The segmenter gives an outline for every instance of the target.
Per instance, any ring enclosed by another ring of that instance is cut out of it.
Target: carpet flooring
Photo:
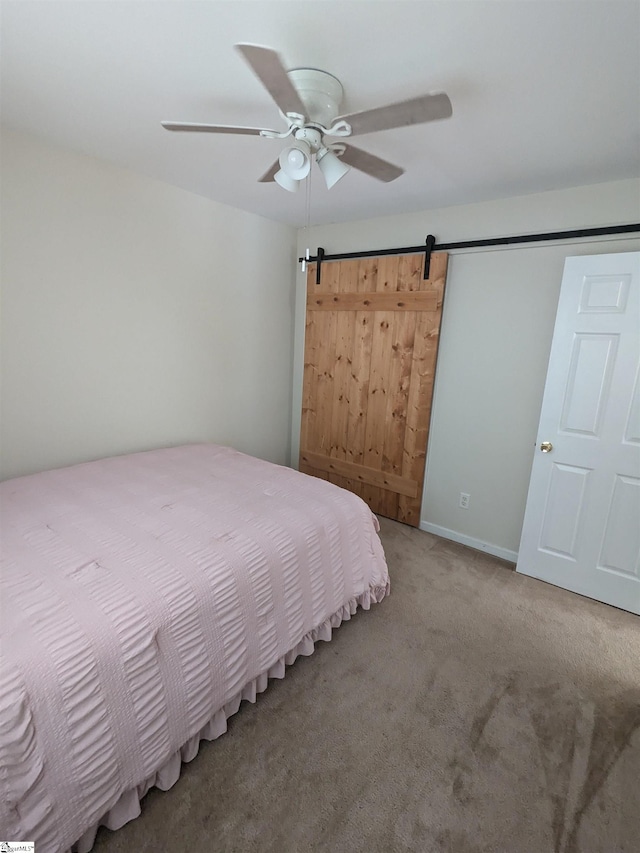
[[[331,643],[320,643],[311,657],[298,659],[282,681],[273,681],[254,706],[246,703],[229,722],[229,732],[215,742],[205,744],[170,792],[151,791],[144,800],[142,816],[115,833],[100,829],[95,849],[99,853],[255,853],[302,853],[306,851],[381,853],[634,853],[640,852],[640,618],[514,573],[511,564],[382,518],[382,535],[392,580],[391,596],[368,612],[361,612],[335,631]]]

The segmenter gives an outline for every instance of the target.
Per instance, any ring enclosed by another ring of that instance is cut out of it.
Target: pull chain
[[[311,191],[311,171],[305,180],[305,221],[304,230],[305,242],[308,242],[308,231],[310,223]],[[301,271],[305,273],[310,254],[308,245],[301,263]]]

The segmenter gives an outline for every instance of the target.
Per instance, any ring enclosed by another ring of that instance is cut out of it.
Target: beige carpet
[[[342,625],[311,657],[298,659],[283,681],[274,681],[254,706],[244,703],[224,737],[205,745],[171,792],[152,791],[145,800],[142,817],[115,833],[101,829],[95,849],[101,853],[154,853],[180,851],[192,853],[299,853],[303,851],[465,853],[634,853],[640,852],[640,618],[516,574],[506,563],[383,518],[382,534],[392,579],[392,594],[382,604]]]

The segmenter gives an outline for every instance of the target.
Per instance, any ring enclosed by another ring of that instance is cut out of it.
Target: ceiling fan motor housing
[[[316,69],[306,68],[298,68],[287,72],[288,76],[299,95],[306,108],[308,123],[319,125],[324,128],[329,128],[340,111],[340,105],[344,95],[343,88],[339,80],[327,72]]]
[[[294,132],[294,137],[296,140],[307,144],[311,151],[317,151],[323,146],[323,136],[321,131],[313,127],[306,126],[298,129]]]

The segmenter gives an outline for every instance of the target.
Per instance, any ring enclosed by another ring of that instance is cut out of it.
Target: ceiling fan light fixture
[[[162,121],[165,130],[205,133],[248,135],[272,139],[290,139],[291,143],[258,181],[264,183],[274,181],[289,192],[295,192],[300,184],[310,173],[314,155],[329,190],[352,168],[383,182],[393,181],[404,173],[404,169],[346,143],[324,142],[324,137],[349,137],[445,119],[452,115],[452,106],[449,98],[444,92],[428,93],[382,106],[338,116],[344,93],[340,81],[333,75],[319,69],[306,67],[288,70],[277,52],[271,48],[247,43],[240,43],[235,46],[274,102],[287,126],[287,130],[282,132],[265,128],[185,122]]]
[[[311,167],[311,150],[309,145],[303,141],[296,141],[281,152],[279,159],[281,170],[288,178],[298,181],[304,179],[309,174]]]
[[[330,189],[345,175],[350,171],[350,167],[343,163],[334,152],[326,148],[321,148],[316,155],[316,161],[323,175],[327,188]]]
[[[299,181],[291,177],[281,169],[276,172],[273,178],[278,185],[289,192],[296,192],[298,189]]]

